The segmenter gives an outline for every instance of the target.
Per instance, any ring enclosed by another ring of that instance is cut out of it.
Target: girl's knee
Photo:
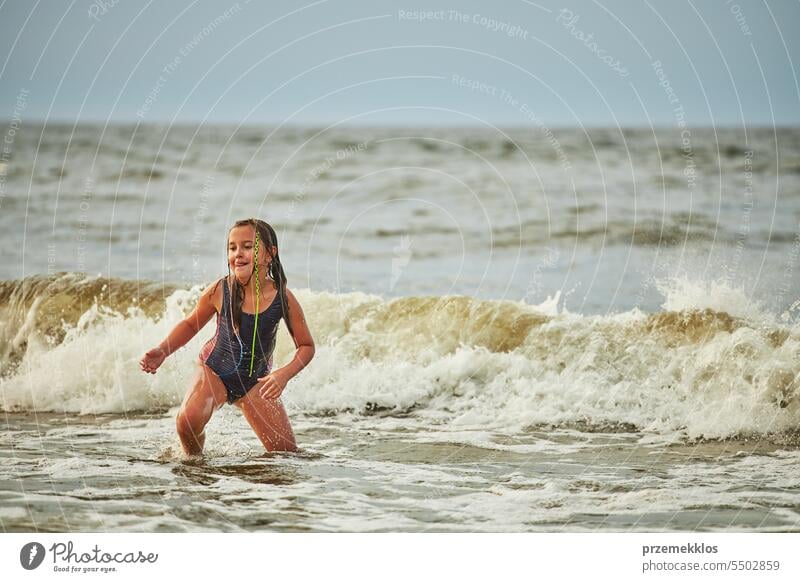
[[[178,433],[186,433],[191,427],[191,423],[187,415],[181,410],[176,417],[176,428]]]
[[[179,434],[188,435],[195,435],[203,432],[206,422],[201,418],[196,415],[191,414],[185,410],[181,410],[176,417],[176,429]]]

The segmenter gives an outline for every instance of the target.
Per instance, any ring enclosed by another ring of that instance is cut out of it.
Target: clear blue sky
[[[683,0],[530,2],[521,0],[499,2],[377,1],[255,1],[139,2],[128,0],[6,0],[0,7],[0,117],[7,119],[19,114],[23,120],[186,122],[256,122],[393,124],[526,125],[537,119],[548,126],[676,124],[678,106],[689,125],[800,125],[800,89],[798,85],[800,3],[794,0],[689,2]]]

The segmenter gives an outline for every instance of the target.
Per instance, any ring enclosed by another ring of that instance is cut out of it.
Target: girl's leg
[[[207,366],[201,363],[198,368],[198,373],[191,388],[187,393],[176,419],[176,427],[184,452],[189,455],[202,455],[205,439],[204,428],[210,419],[213,412],[221,407],[227,400],[227,391],[218,376]]]
[[[253,388],[243,397],[233,403],[241,409],[246,419],[268,452],[279,451],[297,452],[298,450],[288,416],[282,403],[279,399],[265,399],[259,396],[257,388]]]

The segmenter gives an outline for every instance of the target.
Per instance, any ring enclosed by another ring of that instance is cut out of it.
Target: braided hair
[[[287,279],[281,264],[278,249],[278,241],[273,227],[264,221],[256,218],[249,218],[236,221],[229,231],[236,227],[247,226],[252,226],[263,245],[265,251],[272,259],[268,269],[267,274],[274,282],[280,296],[280,300],[283,317],[290,334],[294,336],[289,317],[289,307],[286,295],[286,289]],[[241,326],[242,312],[242,307],[244,299],[244,287],[236,277],[230,277],[230,266],[228,262],[228,270],[230,285],[230,297],[232,298],[231,315],[234,328],[237,333]],[[253,262],[255,274],[255,267],[258,257],[254,256]],[[277,247],[273,255],[273,246]]]

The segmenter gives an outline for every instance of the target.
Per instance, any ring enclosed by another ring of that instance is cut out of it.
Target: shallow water
[[[173,430],[174,410],[163,415],[71,417],[49,414],[6,414],[3,439],[0,517],[4,531],[137,531],[148,532],[207,531],[441,531],[800,531],[800,484],[796,478],[800,449],[752,439],[669,445],[640,432],[583,432],[572,429],[536,429],[512,435],[481,431],[456,431],[408,417],[342,415],[335,417],[292,415],[300,453],[265,453],[236,408],[224,407],[207,428],[207,450],[203,459],[182,459]]]

